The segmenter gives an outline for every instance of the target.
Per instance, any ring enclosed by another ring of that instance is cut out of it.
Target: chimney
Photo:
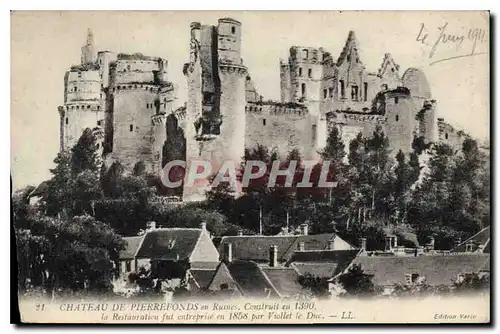
[[[390,236],[386,236],[385,239],[385,251],[392,251],[392,237]]]
[[[200,225],[200,229],[205,230],[206,230],[206,222],[202,222]]]
[[[459,237],[455,240],[454,247],[458,247],[461,243],[461,238]]]
[[[305,251],[305,243],[303,242],[299,242],[298,245],[297,251]]]
[[[146,227],[147,225],[147,230],[152,230],[156,229],[156,222],[152,221],[148,221],[150,222],[147,222]]]
[[[362,237],[360,238],[359,239],[359,246],[362,251],[366,251],[366,238]]]
[[[300,231],[302,235],[308,235],[308,224],[304,223],[305,224],[301,224],[300,227]]]
[[[327,250],[334,250],[334,240],[332,239],[333,240],[329,240],[327,246]]]
[[[278,247],[275,245],[274,245],[270,247],[269,258],[269,266],[272,267],[277,267],[278,263]]]
[[[223,256],[224,256],[223,260],[228,263],[231,263],[232,261],[232,244],[230,243],[224,243],[224,245],[223,252],[224,252]]]
[[[434,251],[435,240],[434,237],[430,237],[430,241],[427,243],[426,248],[427,251]]]

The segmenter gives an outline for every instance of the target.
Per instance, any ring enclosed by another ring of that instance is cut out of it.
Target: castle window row
[[[119,84],[116,88],[116,90],[127,89],[127,88],[130,89],[134,88],[135,89],[139,88],[143,88],[143,85],[125,85],[121,86]],[[156,89],[153,87],[146,87],[148,86],[144,87],[146,91],[155,92],[156,92]]]
[[[74,109],[78,110],[82,109],[83,110],[87,109],[87,110],[92,108],[92,106],[90,105],[73,105],[69,106],[70,105],[66,106],[67,110],[71,109],[74,110]],[[100,110],[100,106],[97,106],[97,110]]]
[[[303,71],[302,67],[299,67],[299,72],[298,76],[301,77],[302,77],[303,73]],[[312,78],[312,69],[308,69],[308,77],[311,78]]]
[[[352,85],[351,88],[351,100],[354,101],[361,101],[361,99],[359,93],[359,87],[356,85]],[[339,80],[340,94],[340,98],[342,99],[346,99],[346,92],[345,81],[343,80]],[[366,102],[367,101],[368,87],[368,83],[364,81],[363,86],[363,98],[362,100]],[[330,97],[332,97],[333,93],[333,88],[329,88],[331,89]],[[324,92],[324,98],[326,98],[326,89]]]

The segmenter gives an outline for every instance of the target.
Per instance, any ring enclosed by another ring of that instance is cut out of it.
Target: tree
[[[325,298],[329,296],[328,281],[328,277],[321,277],[317,276],[307,273],[307,274],[299,276],[298,281],[301,286],[308,291],[314,296],[320,298]]]
[[[364,273],[360,265],[354,264],[348,271],[348,272],[343,274],[338,277],[339,282],[345,290],[347,295],[352,296],[372,296],[376,294],[377,290],[375,286],[372,282],[372,276]]]
[[[100,163],[100,159],[98,153],[98,148],[96,139],[91,129],[87,127],[83,132],[81,136],[76,144],[71,150],[71,165],[72,169],[71,169],[73,176],[75,176],[84,171],[88,170],[97,173],[99,172]]]
[[[27,229],[16,229],[16,238],[18,250],[19,289],[24,291],[31,286],[39,286],[54,296],[60,293],[83,291],[87,292],[106,293],[111,291],[111,280],[117,273],[116,265],[119,253],[124,247],[124,243],[121,237],[105,223],[100,222],[89,216],[80,216],[62,220],[53,217],[33,216]]]
[[[334,126],[329,132],[328,135],[325,148],[321,152],[321,157],[325,160],[332,161],[335,165],[340,166],[343,162],[343,160],[346,154],[345,150],[345,146],[344,144],[338,127]]]
[[[469,273],[464,275],[455,281],[453,285],[455,292],[462,293],[466,292],[476,293],[479,291],[489,291],[490,287],[490,275],[481,275],[478,273]]]
[[[50,216],[54,216],[60,213],[67,215],[71,215],[74,209],[73,190],[75,182],[72,176],[71,169],[71,153],[68,151],[60,151],[54,161],[56,167],[50,170],[53,176],[48,182],[47,192],[44,195],[44,199],[47,214]]]

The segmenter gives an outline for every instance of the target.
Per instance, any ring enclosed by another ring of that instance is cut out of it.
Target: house
[[[206,228],[206,224],[202,223],[200,228],[155,228],[155,224],[153,223],[143,236],[125,238],[127,245],[126,249],[120,253],[121,271],[122,275],[126,275],[129,272],[136,271],[141,267],[150,268],[152,273],[153,277],[165,279],[178,278],[185,278],[189,270],[198,269],[215,269],[219,260],[219,254],[211,239],[210,235]]]
[[[218,291],[231,290],[233,296],[241,296],[257,298],[277,298],[292,297],[302,293],[303,289],[298,280],[300,276],[294,268],[286,267],[281,266],[278,262],[278,250],[277,246],[271,246],[268,252],[268,263],[264,264],[249,260],[235,260],[232,256],[232,248],[230,243],[224,243],[224,250],[223,259],[219,264],[209,285],[208,289],[212,291]]]
[[[458,242],[456,246],[450,252],[467,252],[486,253],[490,253],[490,226],[484,228],[476,234],[471,237],[463,242]]]
[[[333,278],[345,272],[353,260],[357,257],[361,250],[357,249],[351,250],[320,250],[298,251],[294,252],[290,260],[288,261],[287,266],[294,268],[300,275],[305,275],[309,274],[321,278]]]
[[[365,274],[372,275],[372,282],[376,285],[384,287],[387,292],[389,290],[397,284],[406,285],[425,282],[427,285],[434,286],[444,285],[449,286],[455,281],[465,274],[472,273],[485,273],[489,271],[490,254],[477,253],[440,253],[434,254],[415,256],[369,256],[362,254],[359,255],[350,263],[360,265]]]
[[[279,251],[278,263],[285,264],[296,250],[345,250],[356,249],[354,247],[342,239],[334,233],[321,234],[315,235],[309,235],[307,225],[303,224],[301,227],[301,235],[279,235],[275,236],[249,235],[227,236],[222,238],[219,245],[219,253],[223,253],[224,244],[232,244],[232,255],[234,260],[242,260],[253,261],[259,264],[267,264],[269,257],[269,250],[271,246],[276,246]]]

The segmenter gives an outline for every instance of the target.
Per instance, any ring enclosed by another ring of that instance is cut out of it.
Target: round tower
[[[76,66],[66,73],[65,78],[64,105],[59,108],[60,120],[60,150],[69,149],[76,144],[82,133],[85,128],[93,129],[98,126],[103,126],[104,114],[100,99],[101,89],[101,80],[98,70],[83,68]]]
[[[231,18],[223,18],[218,20],[218,26],[217,30],[218,34],[218,46],[219,62],[240,65],[242,64],[241,59],[241,23],[238,21]]]
[[[221,160],[230,160],[238,165],[244,155],[245,143],[245,125],[246,121],[245,108],[246,103],[245,90],[245,81],[247,73],[247,68],[242,65],[241,56],[241,23],[233,19],[227,18],[219,19],[218,32],[219,74],[221,91],[220,106],[221,125],[219,138],[221,151],[220,154]]]

